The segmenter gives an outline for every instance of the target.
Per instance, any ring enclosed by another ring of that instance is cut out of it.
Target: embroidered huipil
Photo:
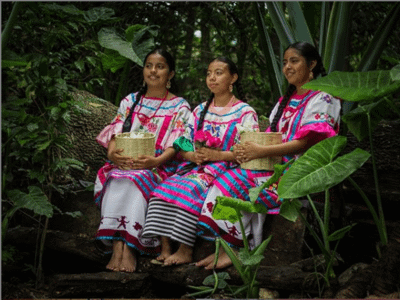
[[[177,205],[195,215],[199,215],[210,184],[220,175],[235,164],[223,161],[209,162],[195,167],[184,175],[177,174],[170,177],[157,187],[151,196]],[[233,145],[237,143],[239,139],[239,135],[236,128],[236,124],[245,125],[251,127],[255,130],[258,130],[258,120],[257,115],[253,108],[246,103],[240,101],[236,103],[226,112],[219,114],[208,111],[205,116],[202,130],[208,132],[213,137],[220,139],[222,143],[220,144],[219,149],[223,151],[229,151]],[[184,136],[195,147],[194,138],[197,132],[197,126],[201,112],[204,108],[205,103],[196,107],[189,120]],[[190,162],[185,162],[180,165],[177,172],[184,169]]]
[[[311,144],[315,144],[324,139],[337,135],[339,131],[340,115],[340,110],[341,104],[339,99],[335,98],[330,95],[323,92],[313,91],[309,91],[302,95],[292,95],[277,125],[277,130],[282,133],[282,142],[284,143],[309,136]],[[232,245],[242,246],[242,239],[238,239],[240,228],[232,228],[232,224],[221,225],[223,222],[216,222],[212,218],[212,212],[215,202],[216,195],[220,195],[242,199],[249,202],[249,189],[260,185],[272,176],[273,172],[269,171],[255,170],[246,170],[239,167],[227,171],[219,176],[214,182],[214,186],[212,190],[212,196],[206,198],[198,224],[199,228],[198,234],[204,238],[213,238],[216,236],[222,236],[226,241]],[[274,183],[268,188],[263,190],[256,202],[263,204],[268,210],[268,214],[278,214],[281,203],[278,198],[277,191],[278,183]],[[279,104],[282,100],[282,96],[270,114],[270,121],[271,123],[278,109]],[[301,154],[293,156],[285,156],[281,159],[283,164],[294,158],[298,158]],[[252,218],[254,214],[250,214],[246,217]],[[269,127],[266,132],[270,131]]]
[[[151,239],[140,239],[142,228],[144,224],[149,197],[156,186],[163,180],[174,173],[180,161],[176,155],[174,159],[151,170],[120,170],[111,162],[107,162],[98,172],[95,184],[95,202],[101,209],[101,223],[95,238],[105,240],[120,239],[141,252],[149,251],[146,247],[153,247],[159,245],[158,241]],[[183,134],[190,114],[190,106],[185,99],[176,96],[169,100],[165,100],[157,98],[142,98],[136,106],[133,113],[131,131],[147,131],[155,134],[156,138],[155,147],[155,156],[161,155],[165,149],[172,147],[174,141]],[[120,104],[117,115],[109,125],[103,129],[96,139],[102,146],[107,147],[109,142],[114,135],[122,132],[123,123],[128,115],[133,104],[137,93],[132,93],[123,99]],[[151,252],[156,251],[152,248]]]

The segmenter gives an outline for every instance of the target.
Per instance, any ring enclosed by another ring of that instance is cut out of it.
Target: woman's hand
[[[203,164],[203,162],[212,161],[216,161],[221,160],[220,157],[220,155],[221,151],[214,149],[213,149],[206,147],[202,147],[198,149],[197,149],[195,153],[196,153],[198,157],[201,161]]]
[[[236,159],[239,163],[247,162],[252,160],[255,159],[263,157],[262,148],[263,147],[253,142],[245,142],[245,143],[238,145],[235,146],[233,152]]]
[[[151,169],[157,166],[158,164],[158,160],[156,157],[145,155],[141,155],[136,159],[132,159],[131,169]]]
[[[107,157],[110,160],[116,165],[120,168],[129,168],[132,163],[132,157],[123,155],[123,149],[117,149],[113,148],[115,149],[109,149]]]

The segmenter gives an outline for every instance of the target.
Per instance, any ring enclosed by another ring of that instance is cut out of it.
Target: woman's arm
[[[201,149],[195,150],[198,155],[198,157],[203,161],[201,162],[212,161],[236,161],[234,154],[230,151],[222,151],[209,148],[205,147],[199,148]]]
[[[123,151],[123,149],[117,149],[116,146],[115,138],[114,137],[109,141],[107,151],[107,158],[119,167],[128,167],[132,162],[132,157],[122,155]]]
[[[172,147],[168,147],[160,156],[156,157],[152,156],[142,155],[137,158],[132,160],[132,168],[137,169],[151,169],[160,165],[164,163],[173,158],[173,156],[178,152]]]
[[[297,140],[293,140],[289,142],[275,145],[262,146],[253,142],[247,142],[241,145],[237,145],[235,148],[237,158],[240,163],[249,161],[254,159],[275,156],[292,155],[301,153],[307,150],[309,146],[308,138],[305,138]]]

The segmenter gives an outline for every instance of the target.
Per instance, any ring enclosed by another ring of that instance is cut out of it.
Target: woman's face
[[[304,84],[310,81],[309,75],[311,70],[315,65],[316,61],[312,62],[311,66],[308,66],[305,58],[295,49],[290,48],[286,50],[284,55],[283,66],[283,72],[285,76],[289,83],[294,85],[299,88]]]
[[[229,86],[237,80],[238,76],[237,74],[231,74],[228,66],[226,63],[219,61],[214,61],[210,63],[207,72],[206,83],[211,92],[215,94],[220,94],[229,91]]]
[[[174,75],[174,71],[170,72],[169,67],[165,58],[161,55],[156,53],[157,54],[152,54],[148,56],[145,63],[143,71],[143,76],[146,83],[148,87],[165,87],[168,81],[168,79],[172,79]]]

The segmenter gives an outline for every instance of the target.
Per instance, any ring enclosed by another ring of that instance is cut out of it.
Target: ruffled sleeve
[[[178,110],[174,115],[173,119],[170,125],[171,130],[167,140],[166,141],[165,145],[165,149],[173,146],[174,141],[176,140],[184,134],[185,130],[186,127],[191,114],[190,107],[186,100],[182,99],[183,100]]]
[[[134,94],[130,94],[122,100],[118,109],[117,114],[110,124],[105,127],[98,135],[95,140],[104,147],[107,148],[110,141],[117,133],[121,133],[124,122],[132,106],[134,99]]]
[[[340,100],[324,92],[320,92],[315,95],[307,102],[304,113],[302,116],[301,123],[293,138],[294,139],[301,139],[305,137],[309,138],[312,145],[317,143],[324,139],[337,135],[339,131],[340,116],[341,104]]]

